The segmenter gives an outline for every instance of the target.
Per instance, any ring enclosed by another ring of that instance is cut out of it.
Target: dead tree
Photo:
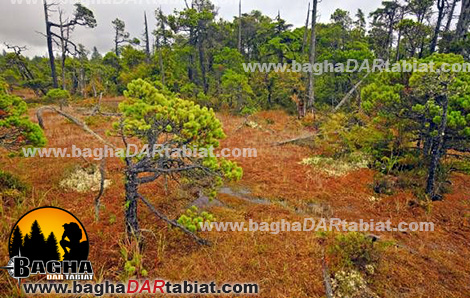
[[[147,62],[150,62],[150,44],[149,31],[147,17],[146,12],[144,12],[144,33],[145,49],[147,60]]]
[[[370,75],[370,72],[368,72],[352,89],[348,92],[340,102],[333,110],[335,112],[339,110],[352,96],[354,92],[358,91],[357,90],[368,76]]]
[[[306,21],[303,38],[302,47],[302,55],[305,51],[305,49],[308,37],[308,29],[310,18],[310,2],[308,3],[307,16]]]
[[[241,54],[242,52],[242,4],[241,0],[239,2],[239,8],[238,31],[238,50]]]
[[[75,4],[75,11],[72,18],[68,21],[62,21],[62,14],[60,11],[59,15],[61,22],[57,23],[50,21],[50,14],[52,11],[51,7],[55,6],[55,4],[47,4],[47,0],[44,0],[44,11],[45,15],[46,31],[45,35],[47,42],[53,87],[58,89],[58,82],[53,49],[53,44],[54,42],[61,47],[63,56],[64,56],[64,48],[66,52],[69,45],[72,46],[79,53],[77,45],[70,40],[70,35],[76,25],[90,28],[96,27],[97,23],[95,18],[93,12],[79,3]],[[53,27],[60,30],[58,34],[53,31]]]
[[[49,61],[51,70],[51,74],[53,86],[54,88],[58,88],[58,82],[55,64],[55,57],[53,51],[53,44],[51,27],[51,22],[49,22],[49,15],[50,7],[53,5],[48,5],[46,0],[44,0],[44,9],[45,17],[46,31],[47,49],[48,47]]]
[[[28,49],[27,48],[26,46],[20,47],[22,46],[11,45],[7,43],[4,43],[7,48],[8,49],[13,51],[14,57],[11,62],[16,67],[23,78],[26,81],[32,82],[35,81],[35,77],[28,67],[27,60],[22,56],[22,52]],[[45,96],[47,92],[45,90],[42,86],[37,86],[37,88],[33,88],[36,94],[39,95],[38,90]]]
[[[155,45],[158,52],[159,65],[162,85],[165,85],[165,73],[163,57],[162,49],[164,45],[168,45],[167,44],[166,28],[165,28],[167,20],[160,6],[155,12],[155,16],[157,24],[156,25],[157,29],[152,32],[155,37]]]
[[[317,10],[318,0],[313,0],[312,15],[311,36],[309,58],[309,62],[311,66],[315,63],[316,45],[316,34],[315,30],[316,26]],[[311,71],[308,74],[308,100],[306,105],[304,105],[305,109],[309,111],[309,109],[313,111],[314,107],[315,100],[314,89],[314,75]]]

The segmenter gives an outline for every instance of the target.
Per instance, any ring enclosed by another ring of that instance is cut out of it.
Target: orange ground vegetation
[[[225,194],[218,197],[227,207],[213,207],[211,211],[219,221],[247,221],[251,218],[256,221],[299,220],[306,216],[313,217],[330,216],[350,221],[374,219],[378,221],[390,219],[395,223],[402,221],[434,221],[436,232],[396,233],[387,232],[380,235],[386,240],[392,240],[401,245],[387,250],[372,281],[372,289],[381,297],[467,297],[470,292],[470,225],[467,217],[470,212],[470,178],[461,174],[453,175],[452,193],[447,195],[444,201],[433,203],[430,213],[419,207],[410,207],[408,202],[413,199],[412,193],[402,193],[384,198],[380,202],[372,203],[367,199],[373,195],[372,184],[374,172],[367,169],[359,170],[339,178],[328,177],[309,166],[298,164],[301,160],[314,154],[311,149],[295,145],[273,146],[274,142],[308,133],[295,117],[280,111],[259,112],[253,118],[262,128],[243,127],[244,118],[219,113],[228,137],[222,143],[222,147],[237,148],[250,147],[257,148],[258,158],[235,158],[245,171],[242,181],[230,185],[233,189],[249,188],[253,195],[274,202],[270,205],[253,204]],[[201,235],[214,243],[211,247],[201,247],[154,217],[145,206],[139,205],[139,217],[145,240],[143,264],[152,279],[157,277],[176,281],[189,280],[225,282],[259,282],[262,297],[323,297],[324,293],[321,264],[323,243],[314,232],[294,232],[275,235],[261,232],[209,232]],[[2,156],[0,160],[1,168],[16,174],[33,186],[22,206],[4,205],[1,222],[1,251],[0,264],[6,264],[8,257],[7,239],[11,228],[21,215],[34,207],[49,205],[65,208],[77,216],[87,229],[90,242],[90,256],[97,280],[118,280],[123,278],[124,261],[121,256],[124,241],[123,206],[124,202],[123,181],[124,164],[119,159],[109,159],[107,165],[107,176],[114,182],[102,199],[101,221],[94,222],[93,200],[96,194],[92,192],[84,194],[64,191],[58,185],[67,170],[78,164],[86,166],[85,160],[70,158],[25,158]],[[54,114],[46,113],[45,122],[48,147],[88,147],[101,145],[77,127]],[[141,192],[171,218],[177,218],[194,199],[188,192],[176,185],[170,184],[167,192],[162,180],[142,187]],[[16,283],[1,270],[0,275],[0,296],[7,297],[17,295],[12,289]],[[110,120],[98,121],[90,127],[103,136],[110,125]],[[308,214],[299,214],[294,210],[304,208],[309,202],[323,207]],[[119,139],[107,137],[120,146]]]

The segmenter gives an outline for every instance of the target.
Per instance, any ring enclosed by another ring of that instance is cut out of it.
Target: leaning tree
[[[80,53],[79,47],[71,40],[71,33],[77,25],[78,26],[94,28],[98,25],[92,11],[79,3],[74,4],[75,10],[72,17],[69,19],[64,19],[61,11],[59,9],[60,22],[58,23],[51,21],[51,13],[54,12],[53,8],[57,4],[48,4],[46,0],[44,0],[44,9],[46,29],[45,38],[46,36],[47,43],[53,88],[57,88],[59,87],[58,83],[53,45],[54,43],[62,48],[62,68],[65,63],[65,57],[67,53],[72,53],[71,48],[73,48],[75,53]]]
[[[113,126],[114,132],[121,137],[125,147],[130,149],[130,140],[136,140],[150,150],[134,156],[123,156],[126,165],[125,176],[125,224],[128,237],[140,240],[140,233],[138,217],[138,201],[142,202],[159,218],[172,226],[180,229],[200,244],[209,244],[209,242],[201,238],[176,221],[170,219],[161,212],[147,199],[139,193],[139,187],[162,178],[188,182],[206,192],[211,197],[216,196],[216,189],[221,186],[224,180],[237,180],[242,177],[243,171],[236,163],[217,157],[212,151],[219,146],[219,141],[225,137],[222,127],[213,110],[198,105],[191,101],[181,99],[174,96],[161,94],[153,85],[146,81],[139,79],[128,84],[128,90],[124,92],[126,99],[119,105],[120,113],[111,116],[120,116],[120,121],[115,122]],[[104,144],[116,149],[115,146],[94,132],[84,123],[78,119],[52,106],[46,106],[38,109],[37,114],[40,125],[44,127],[42,112],[48,110],[55,112],[71,121]],[[99,197],[102,193],[102,189],[95,204],[99,207]],[[186,149],[191,149],[191,154],[185,153]]]
[[[125,207],[126,229],[129,236],[139,236],[139,227],[137,211],[138,200],[141,200],[156,215],[170,224],[179,228],[191,236],[199,243],[207,243],[176,222],[169,219],[161,213],[145,198],[139,192],[139,186],[152,182],[164,177],[177,180],[184,179],[189,182],[197,184],[214,196],[216,188],[221,185],[223,178],[234,180],[240,179],[242,175],[242,169],[232,162],[224,159],[219,159],[209,153],[211,149],[219,146],[219,140],[225,137],[220,121],[216,117],[214,111],[198,105],[191,101],[165,96],[159,93],[157,89],[141,78],[130,83],[125,94],[126,100],[120,104],[119,108],[122,113],[121,122],[115,123],[114,127],[121,137],[127,148],[130,138],[138,139],[150,149],[157,148],[159,150],[150,150],[145,154],[134,157],[125,157],[126,168],[125,175]],[[193,148],[193,154],[182,154],[181,148]]]

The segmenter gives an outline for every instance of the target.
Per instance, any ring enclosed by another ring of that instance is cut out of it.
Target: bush
[[[16,176],[10,173],[4,171],[0,171],[0,210],[3,210],[4,205],[12,207],[18,205],[23,201],[25,196],[25,192],[30,189],[30,185],[24,182]]]
[[[38,125],[30,121],[29,117],[26,115],[28,108],[27,104],[20,98],[16,96],[0,93],[0,147],[3,147],[9,150],[16,150],[20,147],[29,145],[36,146],[43,146],[46,142],[43,132]]]
[[[375,267],[380,259],[382,252],[389,244],[385,242],[376,242],[370,237],[368,237],[362,233],[358,232],[349,232],[347,233],[340,234],[335,237],[333,242],[329,247],[328,251],[332,262],[332,267],[334,271],[347,270],[357,270],[361,272],[366,273],[370,271],[370,266]]]
[[[9,88],[7,83],[5,81],[3,77],[0,77],[0,94],[6,94],[8,92],[8,88]]]
[[[0,170],[0,189],[1,191],[6,190],[17,190],[23,192],[24,192],[30,189],[30,187],[27,183],[23,182],[20,178],[8,172],[7,172]]]
[[[69,92],[67,90],[57,89],[52,89],[48,91],[46,95],[46,98],[54,103],[59,103],[59,104],[61,108],[64,106],[68,105],[68,101],[70,98],[71,97]]]

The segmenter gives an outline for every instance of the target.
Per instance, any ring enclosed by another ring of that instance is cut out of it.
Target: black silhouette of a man
[[[71,223],[63,225],[64,231],[60,244],[63,249],[65,253],[64,252],[63,260],[75,260],[77,261],[86,260],[88,255],[88,241],[84,241],[80,242],[82,235],[82,231],[76,222],[71,222]]]

